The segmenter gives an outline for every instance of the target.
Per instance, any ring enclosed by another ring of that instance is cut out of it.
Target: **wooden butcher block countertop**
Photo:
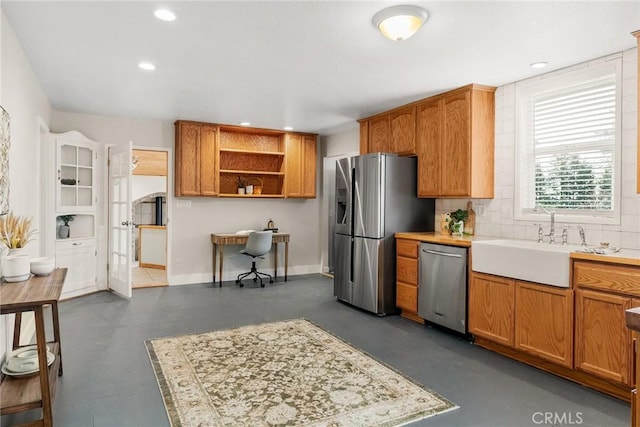
[[[472,241],[483,240],[497,240],[500,238],[481,236],[454,236],[437,232],[399,232],[401,233],[395,233],[395,239],[404,239],[415,240],[423,242],[464,247],[471,247]]]

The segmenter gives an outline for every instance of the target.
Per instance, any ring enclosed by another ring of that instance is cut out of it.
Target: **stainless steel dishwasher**
[[[435,324],[440,325],[463,334],[467,334],[467,248],[425,243],[420,244],[419,272],[418,313],[424,319]]]

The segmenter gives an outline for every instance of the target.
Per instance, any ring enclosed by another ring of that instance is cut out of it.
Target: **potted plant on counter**
[[[452,234],[456,233],[462,236],[464,232],[464,222],[467,221],[469,214],[467,210],[459,209],[450,213],[449,233]]]

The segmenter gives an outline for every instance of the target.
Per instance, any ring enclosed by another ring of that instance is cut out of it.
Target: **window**
[[[619,168],[621,57],[610,57],[595,64],[587,64],[579,70],[573,70],[527,80],[516,85],[516,189],[516,219],[534,219],[534,207],[541,206],[553,209],[563,222],[581,222],[619,223]]]

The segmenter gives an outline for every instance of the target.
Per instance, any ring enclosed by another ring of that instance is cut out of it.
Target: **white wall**
[[[51,116],[51,107],[10,24],[0,9],[0,32],[1,36],[0,63],[0,103],[10,115],[10,138],[11,142],[9,158],[10,196],[10,209],[19,215],[32,216],[34,224],[39,224],[40,200],[33,195],[40,193],[40,153],[38,141],[39,135],[38,123],[41,119],[48,127]],[[2,315],[0,323],[0,354],[4,354],[9,345],[8,341],[12,335],[13,320]],[[27,247],[32,256],[40,255],[38,241],[30,243]]]
[[[280,231],[291,233],[289,256],[289,275],[313,273],[320,272],[319,216],[320,212],[320,198],[306,200],[288,199],[248,199],[200,198],[173,198],[173,159],[169,158],[169,192],[166,203],[171,204],[171,216],[168,224],[171,235],[171,284],[179,284],[207,282],[212,280],[212,271],[210,234],[214,232],[233,232],[243,229],[265,229],[268,219],[273,219]],[[150,120],[139,120],[54,111],[52,117],[52,127],[55,132],[78,130],[90,138],[100,142],[121,144],[131,140],[135,146],[154,147],[174,147],[174,129],[172,121]],[[240,247],[226,247],[223,280],[232,280],[236,274],[248,270],[251,264],[246,256],[235,255]],[[258,267],[269,273],[274,260],[268,256],[264,261],[260,260]],[[284,251],[281,244],[279,255],[279,275],[283,275]],[[318,166],[318,183],[320,179]],[[318,184],[318,194],[321,190]]]
[[[476,216],[476,234],[482,235],[533,240],[537,239],[537,228],[532,221],[514,221],[515,155],[515,84],[513,83],[498,88],[496,92],[496,118],[495,191],[495,199],[473,200]],[[584,224],[588,244],[608,242],[613,246],[631,249],[640,249],[640,195],[636,194],[637,142],[637,49],[631,49],[623,52],[622,113],[622,175],[621,225]],[[467,199],[436,200],[436,213],[449,212],[466,206]],[[569,243],[580,243],[578,230],[569,228]],[[595,60],[576,66],[583,67],[599,61]],[[436,230],[440,227],[436,219]],[[548,227],[548,220],[544,224]],[[561,227],[563,223],[556,223]]]

